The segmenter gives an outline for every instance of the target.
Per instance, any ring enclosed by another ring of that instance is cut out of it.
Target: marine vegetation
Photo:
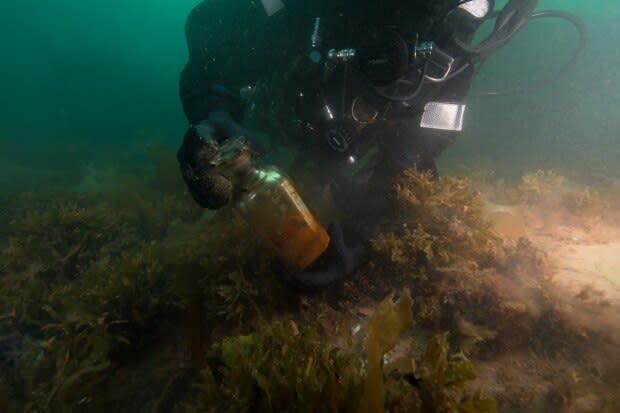
[[[1,309],[0,338],[10,331],[13,338],[6,352],[20,355],[18,364],[15,358],[7,358],[5,371],[23,377],[17,390],[32,409],[70,411],[87,402],[91,409],[98,404],[96,388],[118,365],[133,360],[172,330],[176,332],[197,313],[204,314],[202,321],[225,319],[237,324],[242,320],[248,323],[259,314],[257,303],[271,303],[269,280],[251,281],[262,269],[256,256],[260,248],[248,249],[253,241],[243,242],[233,222],[223,218],[212,225],[207,221],[201,222],[200,231],[190,231],[165,243],[136,241],[136,230],[119,224],[105,208],[90,210],[70,205],[55,207],[45,214],[35,214],[13,224],[16,234],[5,250],[4,274],[0,275]],[[63,259],[64,255],[55,251],[70,251],[72,260]],[[207,342],[199,342],[193,352],[198,352]],[[203,324],[194,326],[197,332],[208,327]],[[262,314],[270,307],[262,305]],[[88,217],[89,223],[81,225]]]
[[[374,239],[371,261],[354,277],[318,295],[294,291],[272,270],[273,255],[254,237],[248,237],[248,225],[229,212],[205,213],[194,207],[187,194],[178,191],[172,152],[152,147],[150,157],[156,163],[148,175],[133,175],[129,172],[88,170],[86,179],[71,191],[50,195],[47,202],[25,202],[0,241],[0,411],[65,412],[153,411],[222,412],[329,411],[358,413],[399,412],[495,412],[495,403],[474,389],[474,371],[470,356],[484,362],[505,350],[548,354],[583,353],[594,333],[571,325],[553,291],[547,257],[526,239],[502,240],[484,218],[481,197],[469,183],[452,177],[434,178],[412,170],[405,173],[394,188],[400,216],[385,225],[386,232]],[[558,383],[549,397],[550,403],[566,406],[582,393],[571,380]]]
[[[527,173],[523,175],[519,184],[511,193],[513,200],[522,202],[528,204],[535,204],[547,200],[552,199],[555,194],[562,186],[566,181],[564,177],[551,170],[538,170],[531,173]]]
[[[563,195],[562,201],[567,210],[572,214],[584,216],[601,216],[610,212],[611,206],[611,202],[607,199],[598,191],[590,187],[586,187],[582,189],[570,191]]]
[[[371,264],[372,271],[385,280],[399,279],[400,283],[410,286],[416,302],[416,311],[420,314],[422,323],[436,323],[442,320],[446,302],[452,291],[470,295],[476,292],[481,293],[482,278],[480,274],[484,268],[492,266],[504,250],[501,241],[492,231],[491,223],[484,219],[482,213],[482,203],[476,192],[463,180],[447,177],[434,181],[431,174],[408,169],[396,185],[396,197],[400,211],[399,221],[391,224],[393,230],[382,235],[373,242],[374,255]]]
[[[525,237],[514,241],[502,239],[493,231],[492,224],[484,218],[482,199],[467,181],[451,177],[443,177],[435,181],[430,174],[408,169],[396,186],[396,197],[401,213],[398,222],[391,223],[392,230],[378,237],[373,243],[372,274],[384,282],[410,289],[414,298],[414,306],[420,324],[436,330],[448,330],[454,332],[451,339],[465,352],[476,352],[482,345],[487,350],[509,347],[532,346],[538,329],[552,329],[562,336],[572,330],[568,318],[562,314],[552,294],[551,266],[544,252],[537,250]],[[554,348],[549,341],[541,339],[537,345],[541,347]],[[563,345],[559,340],[556,352]]]
[[[449,177],[444,177],[434,181],[431,173],[420,173],[414,170],[407,170],[396,185],[396,197],[400,213],[397,221],[388,224],[395,229],[381,236],[374,242],[374,250],[383,264],[389,264],[389,269],[383,272],[394,274],[409,274],[414,277],[441,267],[448,267],[460,261],[486,262],[499,244],[499,239],[495,237],[491,229],[491,223],[484,220],[482,213],[482,202],[476,191],[464,181]]]
[[[129,359],[148,347],[154,337],[160,337],[178,312],[178,299],[171,293],[170,280],[158,259],[156,246],[146,245],[131,253],[124,253],[111,263],[104,259],[92,265],[79,280],[42,286],[35,280],[23,282],[20,290],[3,290],[5,300],[2,307],[6,322],[0,327],[18,333],[12,351],[21,353],[17,363],[8,367],[21,376],[20,391],[32,409],[45,411],[51,408],[68,411],[87,400],[97,397],[91,395],[97,384],[104,379],[114,363]],[[16,279],[6,276],[2,280],[8,283]],[[38,308],[41,314],[31,311]]]
[[[338,348],[326,340],[328,332],[311,325],[301,327],[292,320],[277,321],[266,325],[249,335],[226,338],[214,345],[209,354],[209,366],[202,371],[195,402],[182,404],[177,407],[177,412],[278,412],[282,411],[311,412],[323,411],[368,413],[391,412],[435,412],[439,413],[460,412],[496,412],[495,403],[478,392],[469,392],[464,385],[475,378],[472,365],[463,354],[449,354],[448,343],[445,335],[435,337],[429,342],[426,353],[416,369],[416,360],[410,360],[411,370],[406,372],[389,371],[383,364],[384,354],[392,349],[412,325],[411,297],[406,291],[395,304],[391,295],[380,304],[369,322],[366,343],[367,359],[351,348]]]

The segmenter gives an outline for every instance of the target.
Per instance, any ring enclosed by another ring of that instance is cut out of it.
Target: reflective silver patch
[[[461,131],[463,126],[463,121],[466,105],[446,103],[436,102],[428,102],[425,106],[420,125],[421,127],[426,128],[451,131]]]
[[[484,17],[488,14],[490,7],[488,0],[471,0],[464,3],[459,6],[462,9],[466,11],[476,18],[480,18]]]
[[[268,16],[272,16],[273,15],[285,7],[281,0],[261,0],[263,6]]]

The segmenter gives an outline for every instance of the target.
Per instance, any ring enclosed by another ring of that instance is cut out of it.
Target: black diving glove
[[[349,247],[345,244],[342,229],[338,223],[332,222],[328,227],[327,231],[330,236],[330,242],[327,249],[316,262],[309,268],[293,276],[296,287],[307,290],[319,290],[352,274],[355,269],[361,264],[367,254],[367,250],[361,244],[354,247]]]
[[[229,203],[233,190],[233,186],[229,179],[220,174],[213,163],[218,149],[218,143],[233,137],[246,135],[245,129],[232,119],[229,113],[223,112],[212,112],[207,119],[192,127],[186,132],[183,143],[177,153],[177,157],[181,170],[183,178],[194,200],[203,207],[210,209],[218,209]]]

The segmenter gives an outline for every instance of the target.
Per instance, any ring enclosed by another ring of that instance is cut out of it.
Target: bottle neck
[[[263,178],[259,169],[251,162],[242,168],[234,170],[234,175],[232,179],[234,191],[233,198],[234,202],[242,202],[248,195],[257,190],[257,189],[262,183]]]
[[[260,171],[254,165],[250,165],[242,171],[236,172],[235,180],[235,184],[243,187],[247,189],[252,187],[259,183],[261,179]]]

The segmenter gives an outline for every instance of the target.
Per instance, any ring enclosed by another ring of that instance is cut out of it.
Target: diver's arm
[[[194,125],[208,118],[210,113],[215,112],[229,113],[233,120],[240,123],[243,109],[238,91],[228,84],[234,83],[236,79],[230,79],[228,75],[236,68],[225,66],[232,61],[231,55],[237,51],[224,50],[222,38],[226,36],[221,15],[222,1],[204,1],[194,8],[187,19],[185,31],[189,54],[189,60],[181,74],[179,83],[180,91],[180,96],[185,114],[190,123]],[[222,56],[228,56],[227,62],[223,60]]]
[[[227,2],[219,0],[203,2],[193,9],[187,20],[186,27],[186,35],[189,52],[189,59],[180,77],[180,96],[185,114],[191,124],[177,153],[177,157],[183,177],[191,194],[198,204],[208,209],[217,209],[228,203],[232,194],[232,185],[229,180],[217,172],[212,163],[215,153],[213,142],[243,134],[243,129],[239,124],[242,114],[242,106],[239,96],[223,84],[235,81],[224,75],[228,61],[219,58],[224,55],[221,37],[226,35],[221,28],[223,19],[219,9]]]

